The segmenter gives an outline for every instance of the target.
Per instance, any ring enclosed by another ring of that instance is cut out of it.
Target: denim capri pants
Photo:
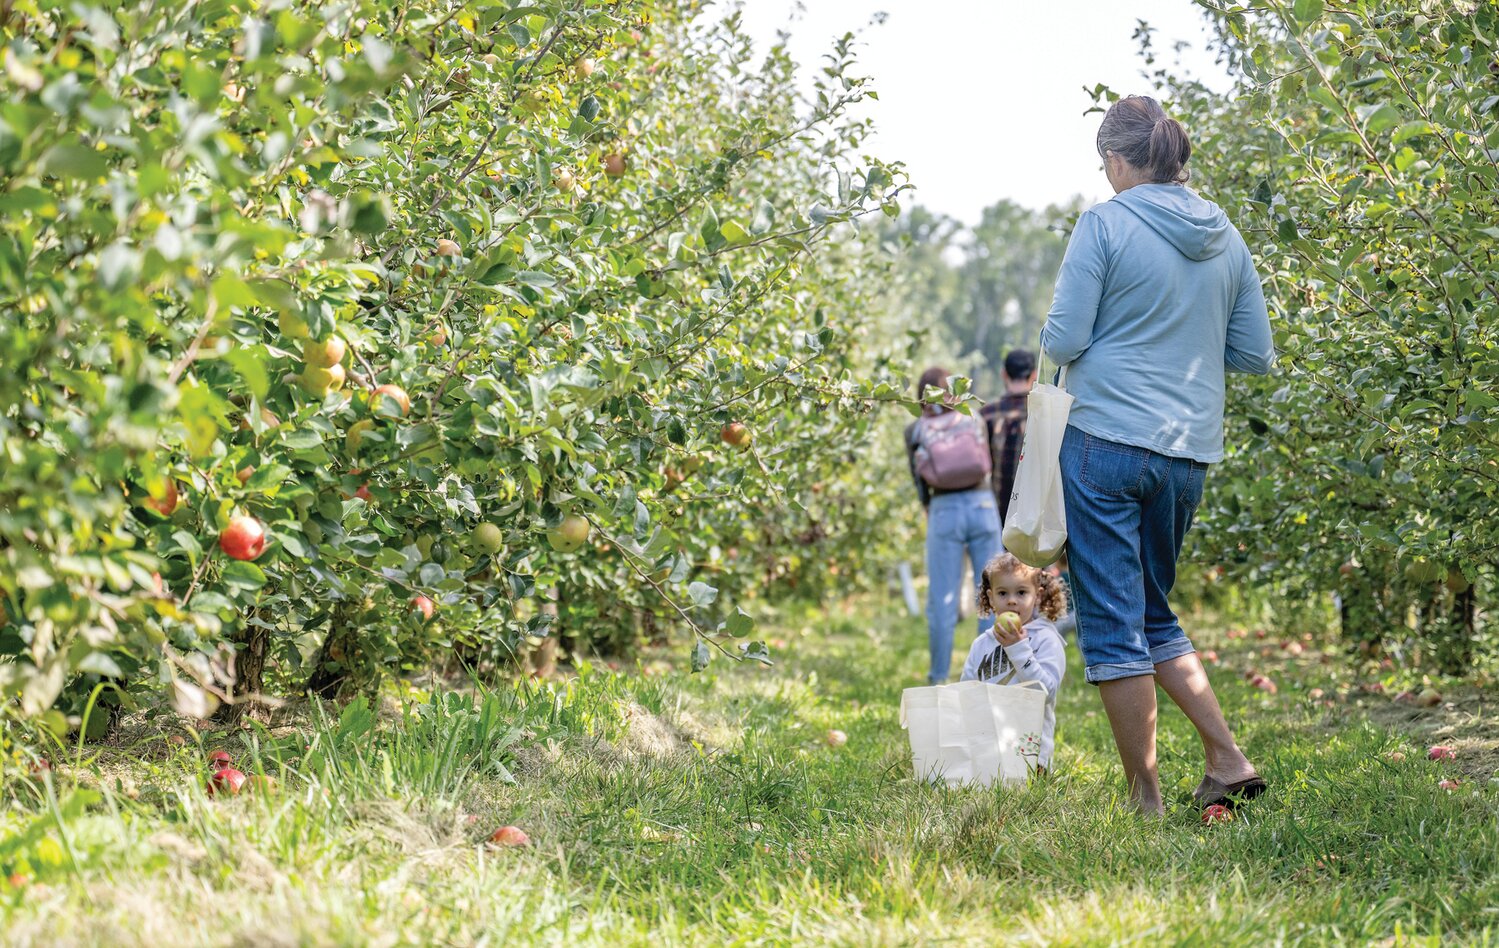
[[[1167,601],[1175,582],[1177,557],[1201,499],[1208,465],[1191,459],[1172,457],[1144,448],[1110,441],[1068,426],[1060,453],[1067,521],[1069,570],[1077,620],[1077,641],[1086,666],[1085,679],[1091,683],[1152,674],[1155,665],[1195,651]]]

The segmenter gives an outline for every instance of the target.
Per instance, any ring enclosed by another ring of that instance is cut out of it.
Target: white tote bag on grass
[[[1067,532],[1060,458],[1060,451],[1074,397],[1065,390],[1066,367],[1062,367],[1057,385],[1037,383],[1028,395],[1026,427],[1012,493],[1006,510],[1002,539],[1005,549],[1030,566],[1040,568],[1047,567],[1060,557],[1066,544]]]
[[[904,689],[900,712],[901,725],[908,730],[915,777],[922,781],[944,780],[948,785],[975,784],[988,787],[998,780],[1006,783],[1023,782],[1036,767],[1048,693],[1039,682],[1030,681],[1015,685],[995,685],[975,680],[952,684]]]

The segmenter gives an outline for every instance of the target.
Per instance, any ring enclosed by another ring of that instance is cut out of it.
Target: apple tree
[[[91,697],[121,707],[165,693],[182,712],[236,711],[264,692],[344,693],[449,656],[488,661],[563,629],[584,644],[648,613],[693,631],[696,665],[716,654],[767,659],[742,605],[770,578],[825,576],[839,557],[797,553],[830,538],[843,556],[879,534],[884,485],[849,478],[868,454],[875,409],[899,397],[903,349],[866,330],[882,265],[859,234],[861,217],[896,212],[902,172],[860,153],[868,123],[850,110],[870,94],[842,40],[809,98],[799,95],[783,48],[756,59],[735,20],[669,0],[402,3],[217,0],[169,5],[77,7],[43,1],[6,7],[0,154],[7,182],[0,228],[0,532],[0,683],[13,711],[63,731]]]
[[[1499,271],[1495,262],[1499,181],[1499,15],[1492,3],[1272,1],[1267,4],[1205,4],[1218,28],[1223,55],[1242,78],[1226,98],[1159,70],[1164,93],[1193,136],[1196,185],[1231,213],[1261,263],[1281,357],[1274,376],[1235,383],[1232,408],[1234,451],[1212,480],[1198,555],[1293,604],[1339,594],[1345,638],[1368,654],[1392,648],[1403,658],[1463,671],[1494,644],[1478,606],[1493,590],[1499,486],[1499,347]]]

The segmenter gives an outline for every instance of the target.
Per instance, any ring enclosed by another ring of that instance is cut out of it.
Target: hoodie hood
[[[1190,260],[1204,260],[1218,255],[1228,249],[1232,227],[1223,211],[1215,204],[1205,200],[1186,187],[1177,185],[1147,184],[1130,188],[1116,195],[1111,201],[1127,209]]]

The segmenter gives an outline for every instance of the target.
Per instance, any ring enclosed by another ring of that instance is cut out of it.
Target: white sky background
[[[1219,90],[1229,87],[1226,75],[1204,48],[1207,35],[1198,7],[1189,0],[800,0],[745,0],[743,12],[746,29],[762,48],[774,43],[778,29],[791,29],[790,51],[804,71],[819,68],[820,57],[843,32],[864,30],[855,74],[871,76],[880,99],[867,105],[879,131],[864,150],[887,161],[904,161],[917,191],[906,199],[973,225],[983,208],[1005,197],[1036,210],[1079,194],[1096,201],[1112,196],[1092,143],[1102,114],[1082,115],[1092,103],[1084,89],[1102,81],[1121,93],[1149,91],[1132,35],[1140,18],[1154,27],[1158,65],[1176,62],[1173,40],[1191,42],[1173,72],[1193,74]],[[889,14],[883,25],[868,26],[877,11]]]

